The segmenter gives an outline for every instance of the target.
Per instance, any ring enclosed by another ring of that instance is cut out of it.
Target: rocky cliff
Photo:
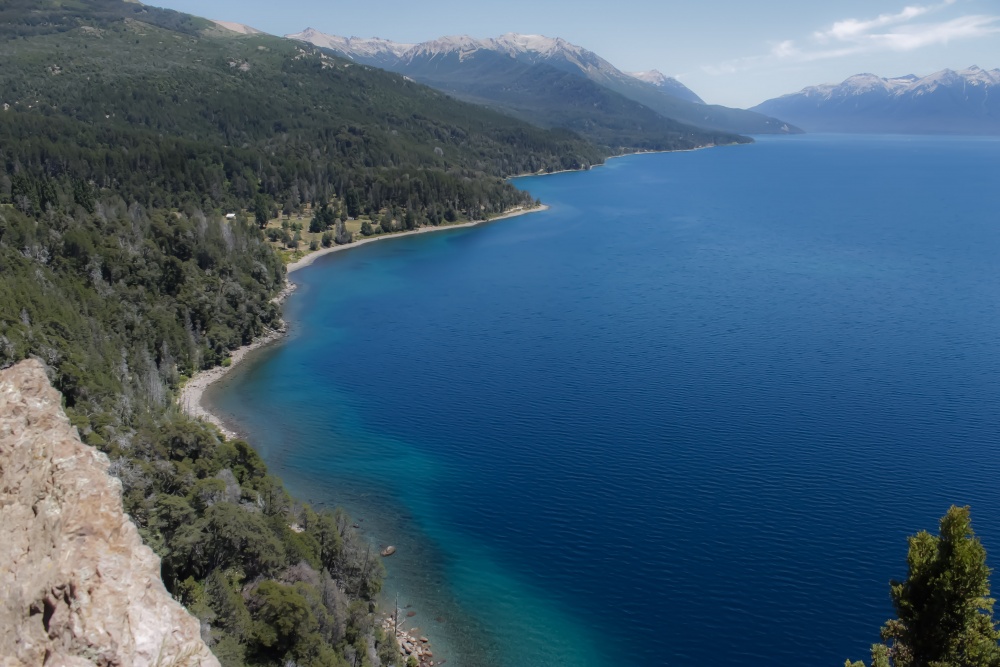
[[[96,665],[111,667],[217,667],[219,663],[200,639],[199,622],[170,597],[161,581],[159,558],[142,543],[135,526],[122,510],[120,482],[107,474],[108,458],[82,443],[61,408],[61,395],[51,387],[39,361],[25,361],[0,373],[0,614],[0,667],[44,665],[48,667]]]

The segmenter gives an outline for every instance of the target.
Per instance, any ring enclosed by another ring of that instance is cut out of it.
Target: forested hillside
[[[188,419],[173,405],[172,397],[186,374],[225,361],[228,351],[277,324],[277,309],[270,299],[284,281],[284,269],[255,226],[190,211],[151,210],[110,195],[96,196],[82,186],[64,190],[55,186],[39,197],[46,211],[32,217],[7,205],[0,212],[0,367],[32,355],[47,363],[54,384],[64,394],[67,412],[86,442],[106,452],[124,488],[125,510],[132,516],[145,540],[163,557],[164,584],[203,621],[207,640],[224,665],[281,664],[292,658],[302,665],[392,664],[396,642],[378,631],[369,601],[380,587],[381,565],[342,515],[319,515],[291,500],[246,442],[224,442],[214,429]]]
[[[471,105],[457,103],[438,92],[378,70],[356,66],[297,43],[264,35],[240,36],[178,13],[111,0],[46,5],[16,0],[0,7],[0,53],[6,66],[0,72],[0,145],[8,179],[22,171],[35,180],[75,178],[151,207],[191,204],[207,209],[245,206],[260,194],[276,209],[356,193],[366,208],[407,207],[423,220],[448,203],[462,214],[494,214],[529,199],[500,179],[511,174],[584,167],[602,160],[602,151],[567,132],[552,133]],[[6,178],[0,194],[9,194]]]
[[[203,634],[224,665],[370,666],[399,664],[397,643],[378,628],[374,599],[381,585],[382,562],[342,513],[318,513],[292,500],[245,441],[225,441],[215,429],[187,418],[174,403],[186,376],[228,361],[230,351],[280,324],[273,298],[285,282],[285,269],[251,214],[225,219],[224,212],[249,210],[262,216],[337,201],[368,212],[403,211],[418,224],[494,214],[532,200],[502,179],[514,173],[584,167],[602,160],[602,151],[567,132],[553,133],[462,103],[392,74],[355,66],[277,37],[234,36],[201,19],[115,0],[44,2],[17,0],[0,3],[0,301],[0,368],[30,356],[43,360],[84,440],[107,453],[123,486],[126,510],[162,559],[165,585],[202,620]]]

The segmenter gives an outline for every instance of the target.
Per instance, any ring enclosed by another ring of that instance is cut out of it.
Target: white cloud
[[[796,55],[800,52],[792,40],[786,40],[772,45],[771,51],[771,55],[777,58],[784,58]]]
[[[870,19],[848,18],[834,23],[826,29],[817,31],[801,43],[791,40],[771,43],[768,54],[745,57],[703,67],[703,71],[711,75],[728,74],[780,63],[818,61],[876,52],[905,52],[935,45],[943,45],[958,39],[966,40],[1000,34],[1000,15],[967,15],[935,22],[915,22],[915,19],[946,10],[955,4],[957,0],[946,0],[938,5],[908,6],[895,13],[883,14]]]
[[[861,42],[867,46],[866,50],[910,51],[932,45],[946,44],[953,40],[978,38],[1000,33],[1000,16],[978,15],[969,15],[939,23],[918,25],[906,27],[894,32],[867,35]]]
[[[864,35],[877,28],[906,22],[932,11],[935,8],[929,7],[908,6],[898,13],[894,14],[882,14],[874,19],[862,20],[851,18],[836,22],[828,30],[814,32],[814,37],[821,42],[826,42],[830,40],[837,40],[842,41],[855,39]]]

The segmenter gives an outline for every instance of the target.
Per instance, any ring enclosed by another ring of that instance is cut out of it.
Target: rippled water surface
[[[518,180],[552,210],[479,227],[381,242],[328,257],[293,276],[302,286],[286,306],[296,334],[235,371],[210,399],[239,425],[294,492],[315,502],[349,507],[373,542],[396,545],[386,589],[417,613],[411,618],[450,665],[518,667],[613,665],[835,665],[864,656],[890,610],[887,581],[905,574],[906,535],[935,525],[950,503],[968,504],[995,568],[1000,562],[1000,215],[995,193],[1000,172],[1000,141],[971,139],[795,137],[730,148],[624,158],[592,171]]]

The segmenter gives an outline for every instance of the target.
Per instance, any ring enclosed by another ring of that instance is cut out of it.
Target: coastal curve
[[[278,340],[287,333],[287,325],[269,330],[252,342],[233,351],[228,366],[219,366],[198,372],[185,383],[179,393],[177,401],[182,411],[192,417],[206,421],[214,425],[228,438],[235,438],[239,436],[219,417],[204,406],[204,395],[209,387],[223,378],[234,368],[245,360],[249,354]],[[497,217],[449,225],[419,227],[414,230],[366,238],[349,244],[337,245],[315,251],[286,266],[288,275],[313,264],[319,258],[332,253],[350,250],[372,243],[409,236],[477,226],[527,214],[549,210],[547,205],[529,208],[517,207]],[[286,278],[286,284],[273,301],[279,305],[296,289],[296,285]]]

